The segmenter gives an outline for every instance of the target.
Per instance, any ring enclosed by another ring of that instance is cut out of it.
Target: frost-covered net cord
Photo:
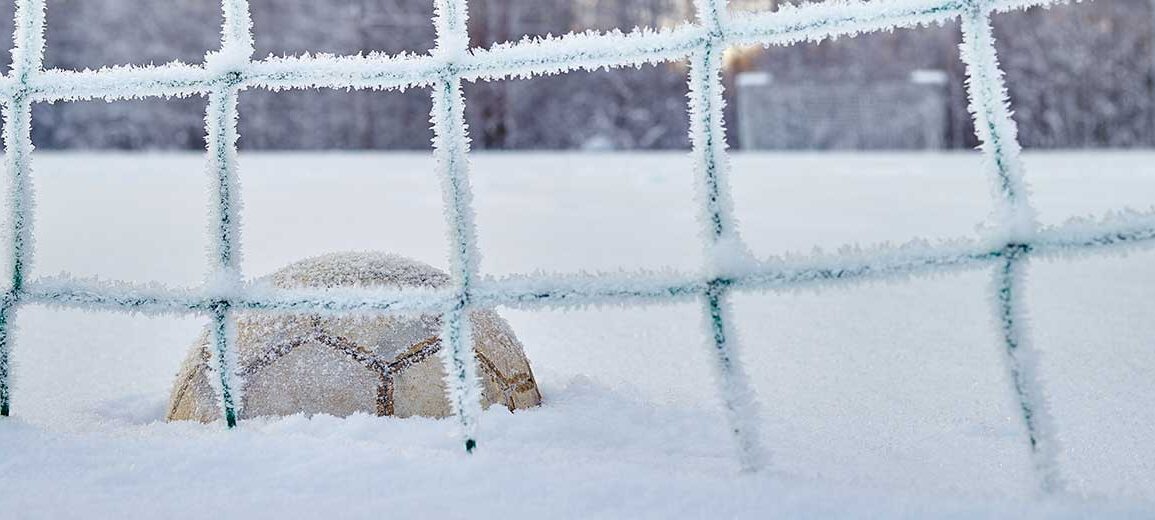
[[[31,168],[30,157],[33,147],[31,139],[31,101],[27,86],[42,69],[44,13],[42,0],[17,0],[15,14],[14,45],[10,74],[5,78],[16,87],[4,101],[4,125],[3,134],[6,147],[6,166],[9,177],[9,214],[10,252],[5,266],[8,270],[9,285],[0,304],[0,415],[7,416],[10,412],[10,355],[12,327],[11,323],[25,283],[25,276],[32,258],[33,237],[31,216],[33,201],[30,182]]]
[[[701,297],[707,336],[710,340],[715,360],[715,375],[731,431],[737,443],[740,466],[746,471],[756,471],[765,462],[757,426],[758,420],[756,401],[738,357],[736,335],[728,305],[729,288],[720,276],[735,247],[741,247],[727,180],[728,168],[725,152],[725,130],[723,122],[722,69],[721,64],[727,15],[725,0],[696,0],[695,5],[699,22],[707,31],[707,41],[691,55],[689,77],[690,130],[701,213],[699,219],[707,264],[704,271],[711,276]]]
[[[239,185],[237,179],[236,150],[239,88],[241,74],[248,67],[253,51],[248,0],[223,0],[222,46],[219,51],[206,57],[206,68],[216,72],[217,83],[209,93],[205,119],[209,174],[215,181],[215,200],[210,205],[212,246],[210,253],[211,270],[206,284],[207,290],[218,293],[211,303],[212,327],[210,354],[217,374],[217,378],[209,378],[217,392],[226,424],[232,428],[236,423],[243,385],[233,384],[238,366],[235,346],[236,326],[232,310],[235,288],[240,286],[242,279],[240,265],[241,250]]]
[[[1023,300],[1029,243],[1037,228],[1035,213],[1029,202],[1029,189],[1024,178],[1016,125],[1011,116],[1008,97],[996,54],[989,14],[977,6],[962,17],[962,42],[959,55],[966,66],[968,95],[978,137],[985,155],[993,190],[997,226],[991,238],[995,245],[1004,244],[1005,255],[993,275],[993,290],[997,324],[1005,346],[1008,376],[1019,405],[1041,490],[1049,492],[1062,488],[1057,462],[1058,447],[1044,393],[1039,380],[1038,353],[1030,342],[1027,314]]]
[[[476,445],[476,418],[481,412],[481,388],[477,377],[470,317],[473,285],[478,276],[480,254],[477,248],[468,172],[468,141],[464,112],[464,99],[456,64],[468,52],[467,13],[467,0],[435,0],[436,45],[432,54],[444,59],[446,64],[432,90],[431,121],[434,135],[433,144],[443,195],[450,246],[450,274],[454,289],[453,301],[442,315],[442,338],[449,347],[438,350],[446,372],[446,388],[451,409],[459,421],[465,449],[471,453]]]
[[[698,22],[669,29],[577,34],[500,44],[487,49],[468,49],[465,0],[436,0],[437,47],[429,55],[312,55],[252,60],[253,41],[246,0],[223,0],[222,49],[206,56],[204,65],[116,66],[93,71],[43,70],[44,0],[17,0],[12,69],[0,81],[9,182],[7,284],[0,302],[0,413],[9,414],[9,359],[13,312],[23,303],[154,313],[195,313],[212,317],[217,387],[226,421],[233,424],[241,401],[234,381],[233,311],[343,313],[441,313],[449,400],[460,421],[467,448],[472,447],[480,403],[470,339],[468,309],[504,305],[529,308],[635,304],[676,300],[701,302],[717,364],[721,391],[744,468],[757,468],[764,460],[757,439],[755,404],[737,355],[726,295],[735,290],[771,290],[939,274],[953,270],[994,267],[994,305],[1007,358],[1009,379],[1022,408],[1034,460],[1044,490],[1061,489],[1056,462],[1057,444],[1038,379],[1036,355],[1027,338],[1022,298],[1026,257],[1076,255],[1103,249],[1122,250],[1155,242],[1155,213],[1120,212],[1095,221],[1073,220],[1060,226],[1038,227],[1028,204],[1015,133],[990,32],[990,13],[1050,4],[1055,0],[878,0],[871,2],[829,1],[730,18],[723,0],[697,0]],[[722,117],[721,52],[733,45],[783,45],[961,19],[964,32],[962,55],[968,69],[970,102],[995,188],[994,231],[980,240],[848,248],[829,254],[752,260],[738,232],[730,204]],[[461,81],[494,80],[671,61],[689,58],[691,123],[703,240],[708,264],[701,273],[626,272],[566,275],[528,274],[497,279],[481,277],[469,182]],[[283,290],[241,282],[239,196],[236,179],[237,97],[240,90],[304,88],[400,89],[430,86],[433,100],[431,119],[449,230],[452,287],[437,290],[383,289]],[[32,257],[30,162],[31,103],[96,99],[115,100],[207,95],[206,124],[209,172],[215,181],[210,215],[213,241],[209,281],[196,290],[67,277],[25,280]]]

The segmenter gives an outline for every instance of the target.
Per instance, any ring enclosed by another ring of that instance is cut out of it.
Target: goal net
[[[313,55],[255,60],[247,0],[223,0],[222,46],[197,65],[116,66],[93,71],[44,69],[44,0],[17,0],[12,68],[0,81],[9,186],[7,201],[10,253],[3,263],[7,282],[0,305],[0,413],[9,414],[12,324],[19,306],[31,303],[131,312],[200,314],[211,320],[216,384],[225,423],[235,425],[241,388],[236,375],[234,313],[240,310],[293,313],[424,312],[443,315],[441,356],[447,372],[449,398],[466,449],[474,449],[480,401],[468,316],[471,309],[497,306],[556,307],[682,300],[699,302],[721,396],[742,467],[753,471],[768,463],[758,430],[757,406],[740,361],[729,304],[730,293],[935,273],[950,269],[990,269],[993,277],[991,300],[1006,355],[1007,387],[1021,406],[1024,433],[1043,489],[1061,487],[1055,437],[1024,316],[1024,272],[1030,259],[1150,242],[1155,238],[1155,213],[1121,213],[1097,221],[1074,221],[1055,227],[1038,226],[1031,206],[1005,88],[992,39],[990,17],[1001,12],[1050,4],[1050,0],[919,0],[831,1],[733,17],[723,0],[696,0],[697,22],[669,29],[575,34],[469,49],[466,0],[435,0],[436,47],[427,55]],[[961,56],[967,70],[967,91],[996,207],[988,233],[979,239],[929,244],[924,242],[800,258],[755,260],[748,254],[733,214],[727,171],[721,73],[723,52],[731,46],[784,45],[957,20],[962,24]],[[488,81],[689,59],[689,103],[701,238],[707,261],[698,272],[678,274],[631,273],[570,275],[525,274],[498,279],[481,274],[472,207],[462,81]],[[236,157],[238,92],[247,89],[401,89],[427,87],[433,98],[434,151],[444,199],[452,286],[443,290],[269,290],[245,281],[240,270],[241,225]],[[207,170],[213,181],[211,274],[202,288],[186,291],[134,283],[60,277],[27,279],[35,253],[32,228],[31,105],[96,99],[113,100],[176,96],[206,96]]]

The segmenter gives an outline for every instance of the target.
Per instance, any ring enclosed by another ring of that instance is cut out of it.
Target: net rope
[[[468,317],[469,310],[503,305],[527,308],[641,304],[675,300],[700,302],[720,395],[743,470],[755,471],[769,464],[757,428],[759,411],[739,356],[728,300],[732,290],[757,291],[984,268],[993,272],[992,304],[1005,349],[1008,387],[1017,400],[1041,490],[1063,489],[1056,457],[1058,448],[1023,315],[1023,273],[1031,257],[1074,255],[1106,248],[1121,250],[1155,241],[1155,213],[1128,211],[1046,227],[1037,224],[1029,201],[1017,138],[991,32],[990,17],[995,13],[1048,5],[1052,0],[921,0],[831,1],[733,17],[724,0],[695,0],[696,22],[661,30],[641,29],[530,39],[483,48],[469,48],[466,0],[435,0],[436,45],[429,54],[331,56],[323,54],[255,60],[248,0],[223,0],[222,46],[206,55],[203,65],[116,66],[84,71],[44,69],[44,0],[17,0],[12,69],[0,79],[8,183],[8,281],[0,306],[0,414],[10,414],[10,355],[14,313],[26,303],[132,312],[201,314],[211,318],[216,386],[225,423],[235,426],[242,400],[236,365],[235,311],[338,313],[420,312],[442,314],[447,393],[467,451],[474,450],[481,404]],[[962,24],[961,56],[967,72],[967,94],[997,206],[991,231],[979,239],[887,245],[793,258],[734,261],[748,257],[731,205],[723,118],[722,53],[732,46],[783,45],[960,20]],[[469,142],[464,117],[463,81],[493,81],[688,59],[691,140],[706,266],[698,273],[676,274],[644,272],[488,277],[481,275],[468,172]],[[431,91],[434,147],[448,225],[451,287],[437,290],[379,289],[284,290],[244,280],[241,271],[240,193],[237,178],[237,98],[243,89],[403,89],[423,86]],[[207,168],[213,179],[211,274],[202,288],[186,289],[62,276],[26,280],[33,257],[31,162],[31,104],[99,99],[108,101],[206,95]]]

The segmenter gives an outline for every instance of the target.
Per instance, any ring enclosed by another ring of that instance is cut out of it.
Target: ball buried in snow
[[[237,311],[236,344],[241,390],[240,417],[281,416],[299,413],[344,416],[359,412],[381,415],[443,417],[452,414],[446,394],[445,373],[438,351],[443,347],[439,339],[441,316],[433,315],[326,316]],[[327,255],[294,263],[266,278],[274,287],[286,289],[352,287],[436,288],[450,284],[447,274],[424,264],[389,254],[351,253]],[[537,406],[542,399],[523,349],[507,323],[492,310],[473,310],[470,317],[483,405],[499,404],[513,410]],[[210,336],[207,330],[195,344],[181,368],[171,396],[167,420],[213,421],[221,417],[218,395],[210,381],[220,376],[210,358]]]

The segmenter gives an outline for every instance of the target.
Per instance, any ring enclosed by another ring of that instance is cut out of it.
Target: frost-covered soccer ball
[[[240,417],[281,416],[299,413],[344,416],[360,412],[379,415],[443,417],[450,414],[442,363],[437,353],[443,347],[439,341],[440,315],[328,316],[237,312],[237,347],[241,390]],[[430,266],[394,255],[379,253],[341,253],[299,261],[269,276],[268,281],[278,288],[391,287],[441,288],[449,283],[448,275]],[[497,403],[513,410],[537,406],[542,399],[523,349],[507,323],[492,310],[476,310],[470,315],[484,407]],[[176,379],[166,419],[212,421],[221,417],[219,399],[209,379],[219,377],[210,358],[210,336],[207,330],[192,348]]]

